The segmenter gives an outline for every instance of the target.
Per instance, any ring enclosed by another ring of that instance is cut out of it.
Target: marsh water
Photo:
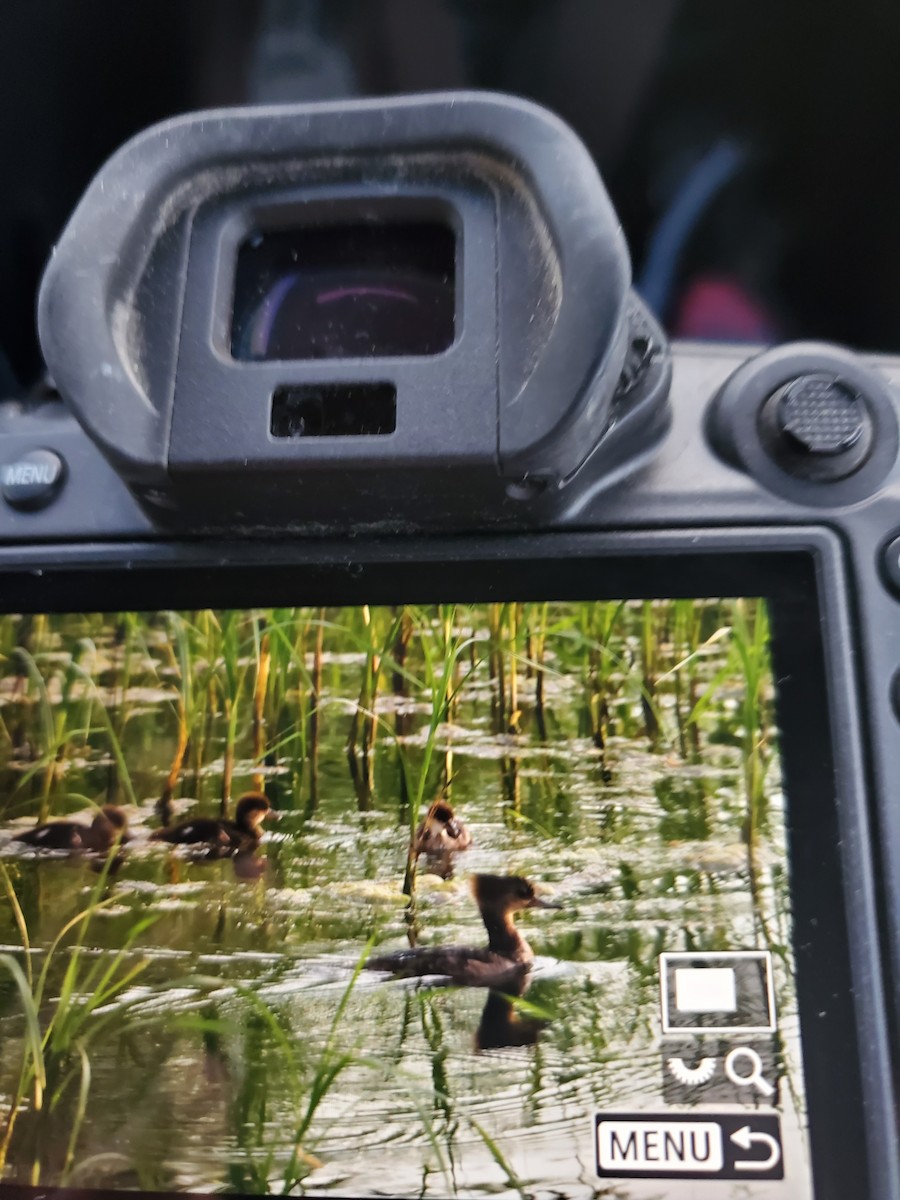
[[[0,951],[21,968],[0,971],[0,1134],[6,1182],[205,1192],[303,1192],[348,1196],[656,1197],[660,1184],[599,1180],[591,1124],[596,1111],[664,1111],[665,1043],[660,1030],[659,954],[668,951],[771,951],[779,1025],[771,1047],[778,1092],[772,1101],[750,1089],[735,1099],[781,1113],[786,1182],[718,1184],[717,1196],[809,1195],[802,1078],[793,983],[783,809],[763,604],[752,601],[631,604],[487,605],[434,609],[264,610],[257,612],[0,618],[2,748]],[[561,908],[524,912],[517,922],[537,955],[525,989],[516,996],[359,970],[370,951],[439,943],[484,946],[485,932],[468,883],[473,873],[524,875]],[[262,788],[279,814],[258,848],[215,860],[148,841],[168,781],[174,815],[219,814],[223,797]],[[93,804],[120,802],[129,814],[132,838],[114,860],[31,852],[11,835],[46,817],[90,820]],[[410,862],[410,837],[429,802],[442,791],[472,834],[472,848],[439,865]],[[27,982],[44,1046],[43,1078],[37,1090],[23,988]],[[678,1183],[665,1194],[691,1196],[693,1184]]]

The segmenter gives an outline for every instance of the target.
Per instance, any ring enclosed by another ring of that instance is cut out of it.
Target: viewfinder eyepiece
[[[345,225],[326,225],[253,233],[239,248],[236,273],[231,348],[234,358],[249,361],[294,361],[435,355],[452,345],[455,334],[455,238],[452,229],[435,222],[405,223],[375,221]]]

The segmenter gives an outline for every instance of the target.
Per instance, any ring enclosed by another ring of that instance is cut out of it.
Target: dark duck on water
[[[104,853],[110,850],[116,842],[125,839],[127,832],[127,817],[124,811],[116,805],[105,805],[96,814],[89,825],[80,822],[60,820],[42,824],[22,833],[14,835],[13,840],[41,849],[63,850],[75,852]]]
[[[447,946],[413,948],[369,958],[365,965],[367,969],[388,972],[399,978],[436,976],[458,985],[507,989],[516,987],[528,972],[534,957],[532,949],[514,923],[514,914],[527,908],[558,909],[562,906],[537,896],[533,883],[522,877],[478,874],[472,877],[472,892],[487,930],[489,944],[485,947]]]
[[[261,824],[272,812],[269,802],[262,793],[247,793],[238,800],[235,811],[235,819],[196,817],[155,831],[150,839],[174,844],[198,846],[223,854],[252,849],[259,843],[261,836]]]

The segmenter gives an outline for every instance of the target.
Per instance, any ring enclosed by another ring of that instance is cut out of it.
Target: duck
[[[262,793],[250,792],[241,796],[237,802],[234,819],[197,817],[154,831],[151,835],[151,840],[184,845],[204,846],[212,852],[220,855],[253,849],[261,839],[260,825],[272,812],[271,805]]]
[[[438,797],[429,808],[415,835],[414,848],[415,854],[436,857],[468,849],[472,843],[472,837],[465,825],[457,818],[451,805],[442,797]]]
[[[487,931],[488,943],[485,947],[453,946],[418,947],[369,958],[365,964],[367,969],[390,973],[397,978],[437,976],[457,986],[476,986],[504,990],[518,989],[531,967],[534,957],[533,950],[513,921],[516,913],[529,908],[558,909],[563,906],[539,897],[533,883],[524,877],[476,874],[471,879],[471,890]]]
[[[88,826],[81,822],[62,820],[41,824],[29,830],[13,835],[13,840],[38,848],[76,852],[105,853],[117,843],[126,840],[128,825],[126,813],[118,805],[106,804],[98,811]]]
[[[413,839],[413,853],[415,857],[424,856],[428,872],[446,880],[453,878],[457,853],[468,849],[472,843],[472,837],[465,825],[457,818],[451,805],[443,797],[438,797],[429,808]]]

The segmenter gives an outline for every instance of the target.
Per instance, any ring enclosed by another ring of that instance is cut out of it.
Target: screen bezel
[[[534,535],[348,543],[156,544],[0,550],[0,612],[59,612],[451,602],[762,596],[769,602],[781,758],[787,801],[797,979],[813,1174],[816,1199],[884,1196],[896,1140],[891,1118],[889,1053],[876,910],[876,883],[868,817],[851,622],[840,542],[826,530],[716,532]],[[0,1183],[0,1200],[37,1195],[31,1188]],[[67,1200],[100,1192],[58,1189]]]

